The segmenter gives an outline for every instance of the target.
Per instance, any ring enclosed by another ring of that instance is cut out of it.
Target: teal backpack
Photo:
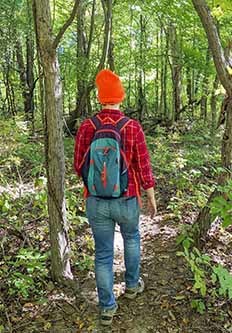
[[[84,183],[91,195],[103,198],[117,198],[123,195],[127,191],[128,181],[128,165],[127,163],[121,136],[121,131],[126,125],[131,120],[127,117],[120,118],[119,121],[114,124],[111,123],[103,124],[97,116],[95,116],[90,119],[95,128],[94,136],[82,162],[81,173]]]

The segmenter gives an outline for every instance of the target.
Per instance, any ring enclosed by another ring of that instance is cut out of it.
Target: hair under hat
[[[97,74],[95,82],[98,90],[98,99],[101,104],[115,104],[119,103],[123,101],[125,97],[125,92],[119,76],[115,74],[110,70],[106,69],[103,69]]]

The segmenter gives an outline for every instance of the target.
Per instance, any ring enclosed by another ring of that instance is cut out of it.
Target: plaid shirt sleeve
[[[140,183],[144,190],[148,189],[155,186],[155,179],[153,175],[152,169],[151,167],[150,158],[147,147],[144,133],[142,128],[140,124],[136,123],[139,125],[139,129],[136,136],[135,142],[134,159],[136,167],[136,170],[138,174],[140,179]]]
[[[75,144],[74,163],[74,168],[78,175],[81,176],[80,169],[81,163],[86,152],[91,142],[92,138],[94,134],[94,129],[89,120],[87,119],[81,124],[79,129],[77,132],[75,140]]]

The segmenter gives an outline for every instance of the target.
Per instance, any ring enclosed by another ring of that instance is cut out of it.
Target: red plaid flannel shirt
[[[128,172],[128,189],[124,196],[140,196],[140,184],[144,190],[155,186],[155,180],[152,172],[149,155],[147,148],[144,134],[141,126],[138,121],[131,119],[126,126],[122,129],[121,134],[124,150],[129,167]],[[80,168],[83,157],[89,146],[93,137],[95,130],[89,119],[86,119],[81,125],[76,135],[75,144],[74,163],[74,167],[78,175],[81,176],[80,172]],[[124,115],[123,113],[118,110],[103,109],[98,115],[103,123],[115,122]]]

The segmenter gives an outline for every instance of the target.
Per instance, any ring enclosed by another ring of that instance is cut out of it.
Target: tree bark
[[[66,217],[66,211],[64,189],[64,177],[65,173],[64,156],[63,136],[62,113],[62,89],[59,71],[59,66],[56,54],[56,48],[60,39],[65,31],[64,25],[61,29],[57,37],[54,39],[52,34],[50,5],[49,0],[33,0],[33,11],[38,49],[43,69],[45,94],[45,113],[44,117],[45,125],[45,150],[48,193],[48,207],[51,247],[51,268],[52,278],[59,282],[63,282],[74,279],[70,267],[69,252],[70,252],[68,235],[67,233],[68,229]]]
[[[165,57],[163,67],[164,65],[163,71],[162,88],[163,98],[162,96],[163,102],[163,118],[165,123],[167,124],[169,121],[169,117],[170,117],[169,113],[169,109],[167,99],[167,89],[168,73],[167,75],[168,67],[168,60],[169,42],[169,35],[170,34],[166,33],[166,37],[165,52]]]
[[[180,49],[179,42],[175,25],[171,24],[169,28],[170,45],[172,58],[171,67],[172,76],[173,92],[173,121],[178,121],[179,119],[181,107],[181,66],[179,58],[180,58]]]
[[[205,66],[204,75],[202,83],[202,90],[201,105],[200,103],[201,109],[201,119],[203,119],[204,123],[206,123],[207,117],[207,105],[209,90],[209,81],[208,70],[210,58],[210,51],[208,47],[206,54],[206,61]]]
[[[139,48],[139,69],[138,88],[138,96],[137,107],[138,111],[139,119],[142,124],[144,117],[144,116],[146,109],[146,100],[144,88],[144,70],[145,72],[144,66],[144,62],[143,45],[144,35],[145,31],[144,18],[142,14],[140,14],[140,38],[139,43],[140,47]]]
[[[9,59],[5,59],[5,64],[3,72],[3,79],[5,87],[5,91],[7,106],[7,114],[13,116],[14,116],[18,113],[17,112],[15,101],[15,97],[14,90],[10,77],[10,64]]]
[[[86,68],[86,64],[88,60],[87,57],[88,48],[85,34],[84,33],[84,25],[85,9],[84,2],[85,1],[81,0],[78,5],[77,18],[77,72],[77,85],[76,108],[76,119],[82,116],[86,116],[88,112],[87,108],[88,108],[86,92],[86,80],[83,79],[83,76],[87,77]],[[80,69],[83,68],[83,70]]]
[[[156,66],[155,70],[156,70],[154,86],[154,98],[155,96],[154,103],[154,112],[158,117],[159,100],[159,63],[160,63],[158,54],[159,50],[159,31],[157,31],[156,40],[156,55],[155,53],[156,59]]]
[[[27,84],[29,89],[30,95],[29,101],[30,103],[30,112],[27,119],[31,121],[32,129],[33,134],[35,129],[34,118],[34,107],[35,109],[34,100],[34,91],[36,83],[39,78],[38,77],[35,81],[34,76],[34,31],[30,28],[33,24],[32,9],[31,0],[27,0],[27,7],[28,23],[29,31],[27,32],[26,41],[26,70]]]
[[[23,50],[21,42],[19,38],[16,41],[16,53],[20,79],[23,99],[24,103],[24,112],[27,120],[31,120],[32,119],[33,107],[34,107],[33,100],[33,88],[34,84],[33,73],[33,57],[31,41],[30,42],[28,38],[27,40],[27,61],[25,66],[25,64],[23,56]]]
[[[33,40],[31,35],[28,35],[27,38],[26,43],[27,53],[26,70],[27,82],[30,94],[29,100],[30,104],[29,109],[30,110],[30,114],[28,114],[28,119],[32,122],[33,128],[34,126],[34,90],[36,81],[34,79],[34,74],[33,70],[34,66],[34,49]]]
[[[110,39],[112,36],[111,32],[112,26],[111,27],[112,21],[112,0],[101,0],[102,5],[104,12],[105,20],[104,37],[104,41],[103,45],[102,54],[96,73],[96,74],[102,69],[103,69],[108,58],[108,55],[110,43]]]
[[[159,100],[160,102],[159,107],[160,119],[166,121],[167,109],[167,71],[168,57],[169,39],[169,35],[168,31],[165,31],[165,29],[163,25],[161,25],[160,34],[160,44],[161,54],[165,54],[165,56],[161,55],[161,64],[160,62],[161,67],[160,80],[160,96]],[[166,43],[165,45],[165,41],[166,39]]]
[[[212,54],[219,79],[222,84],[227,92],[228,96],[232,96],[232,80],[228,70],[229,63],[226,60],[224,53],[218,33],[217,28],[210,11],[207,5],[205,0],[191,0],[200,18],[205,31]]]
[[[217,75],[216,76],[213,85],[211,96],[210,102],[211,110],[211,130],[213,135],[214,133],[214,132],[216,128],[217,123],[216,119],[217,111],[217,97],[215,93],[219,83]]]
[[[193,117],[193,102],[192,104],[193,98],[193,94],[192,85],[193,87],[192,78],[192,72],[189,66],[188,68],[187,66],[186,71],[186,81],[187,79],[186,91],[188,99],[188,107],[191,114]]]
[[[115,70],[114,54],[114,44],[112,36],[110,39],[109,51],[108,56],[108,61],[110,70],[114,72]]]
[[[191,0],[200,18],[206,34],[217,72],[218,78],[225,89],[227,94],[224,110],[226,123],[225,124],[225,129],[222,142],[221,156],[222,164],[224,171],[220,176],[218,182],[221,185],[225,183],[232,175],[232,78],[228,71],[229,63],[226,59],[221,43],[215,23],[205,0]],[[212,221],[209,205],[212,200],[215,196],[220,194],[216,189],[211,195],[208,201],[207,206],[203,208],[194,224],[194,237],[197,243],[200,243],[201,239],[205,237]]]

